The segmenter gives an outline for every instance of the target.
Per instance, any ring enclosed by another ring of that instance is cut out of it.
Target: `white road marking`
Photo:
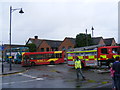
[[[20,75],[34,79],[32,80],[28,80],[16,82],[3,83],[1,84],[11,84],[18,83],[22,83],[34,81],[41,80],[45,80],[43,78],[39,78],[29,75],[21,73],[19,73]]]
[[[50,67],[56,66],[54,65],[46,65]]]
[[[39,78],[29,75],[21,73],[18,73],[21,75],[27,77],[38,80],[43,80],[43,78]]]
[[[34,80],[29,80],[23,81],[15,82],[3,83],[1,84],[12,84],[19,83],[23,83],[27,82],[36,81],[36,79],[32,79]]]
[[[18,73],[21,75],[27,77],[38,80],[45,80],[43,78],[39,78],[29,75],[21,73]]]
[[[29,75],[21,73],[19,73],[20,75],[31,78],[36,79],[38,77],[36,77]]]

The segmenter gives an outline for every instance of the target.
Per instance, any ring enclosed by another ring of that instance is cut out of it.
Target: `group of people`
[[[112,78],[113,80],[113,89],[118,90],[120,90],[120,57],[116,57],[116,61],[112,64],[110,69]],[[83,74],[81,69],[82,67],[81,62],[77,56],[75,58],[75,66],[77,78],[78,81],[79,79],[79,75],[81,75],[83,80],[86,80],[85,76]]]

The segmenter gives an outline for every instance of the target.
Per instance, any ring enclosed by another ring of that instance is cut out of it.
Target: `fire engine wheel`
[[[53,61],[51,61],[50,64],[53,65],[56,63]]]
[[[31,66],[35,66],[35,62],[31,62]]]

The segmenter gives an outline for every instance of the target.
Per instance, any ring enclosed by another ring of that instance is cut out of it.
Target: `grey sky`
[[[104,38],[109,38],[114,37],[117,42],[118,40],[118,1],[116,0],[38,0],[40,1],[34,0],[30,0],[29,2],[26,0],[26,2],[21,2],[21,0],[18,1],[20,2],[8,2],[4,0],[0,4],[0,8],[2,8],[0,12],[0,18],[2,19],[1,23],[2,27],[1,26],[2,34],[2,39],[3,43],[9,43],[9,9],[11,5],[13,9],[14,8],[23,8],[23,9],[25,13],[21,15],[21,14],[17,13],[20,11],[14,11],[12,14],[12,44],[25,44],[25,40],[26,41],[30,38],[35,36],[35,35],[39,36],[39,38],[43,39],[62,40],[66,37],[71,37],[75,38],[77,34],[81,33],[85,33],[86,28],[87,29],[89,34],[91,33],[91,27],[93,26],[95,30],[94,31],[94,37],[98,37],[101,36]]]

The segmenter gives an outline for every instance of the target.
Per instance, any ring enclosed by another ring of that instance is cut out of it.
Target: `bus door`
[[[24,55],[23,58],[23,64],[26,65],[30,65],[30,59],[29,55]]]

